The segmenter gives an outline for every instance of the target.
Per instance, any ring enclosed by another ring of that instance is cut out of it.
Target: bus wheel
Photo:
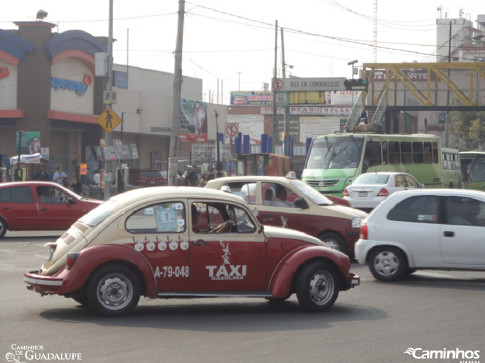
[[[319,234],[319,239],[328,245],[330,248],[335,249],[341,252],[346,253],[346,246],[344,241],[342,237],[338,234],[334,232],[327,232],[320,235]]]

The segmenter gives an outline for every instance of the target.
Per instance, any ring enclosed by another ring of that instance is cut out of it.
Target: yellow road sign
[[[111,108],[107,108],[97,119],[98,124],[108,133],[111,133],[115,127],[116,128],[122,121],[121,119]]]

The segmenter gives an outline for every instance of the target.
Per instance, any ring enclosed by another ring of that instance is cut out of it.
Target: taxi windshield
[[[79,223],[80,222],[89,226],[93,227],[97,225],[101,222],[116,209],[118,204],[114,201],[110,200],[103,203],[79,219]]]
[[[305,183],[299,180],[294,180],[289,182],[291,186],[297,190],[299,194],[301,194],[314,203],[318,205],[330,205],[334,204],[332,201],[316,190]]]

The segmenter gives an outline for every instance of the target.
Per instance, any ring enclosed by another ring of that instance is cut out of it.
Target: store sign
[[[83,76],[83,81],[78,81],[70,80],[51,76],[51,87],[55,89],[56,91],[60,89],[65,90],[75,91],[76,94],[80,95],[84,95],[87,90],[88,86],[92,83],[91,75],[87,74]]]

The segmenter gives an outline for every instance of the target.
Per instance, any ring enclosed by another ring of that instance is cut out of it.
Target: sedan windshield
[[[115,201],[110,200],[103,203],[79,219],[79,223],[80,222],[89,226],[93,227],[97,225],[101,222],[116,209],[117,205]]]
[[[290,185],[301,194],[315,204],[320,205],[332,205],[333,203],[332,201],[305,183],[299,180],[290,181]]]

